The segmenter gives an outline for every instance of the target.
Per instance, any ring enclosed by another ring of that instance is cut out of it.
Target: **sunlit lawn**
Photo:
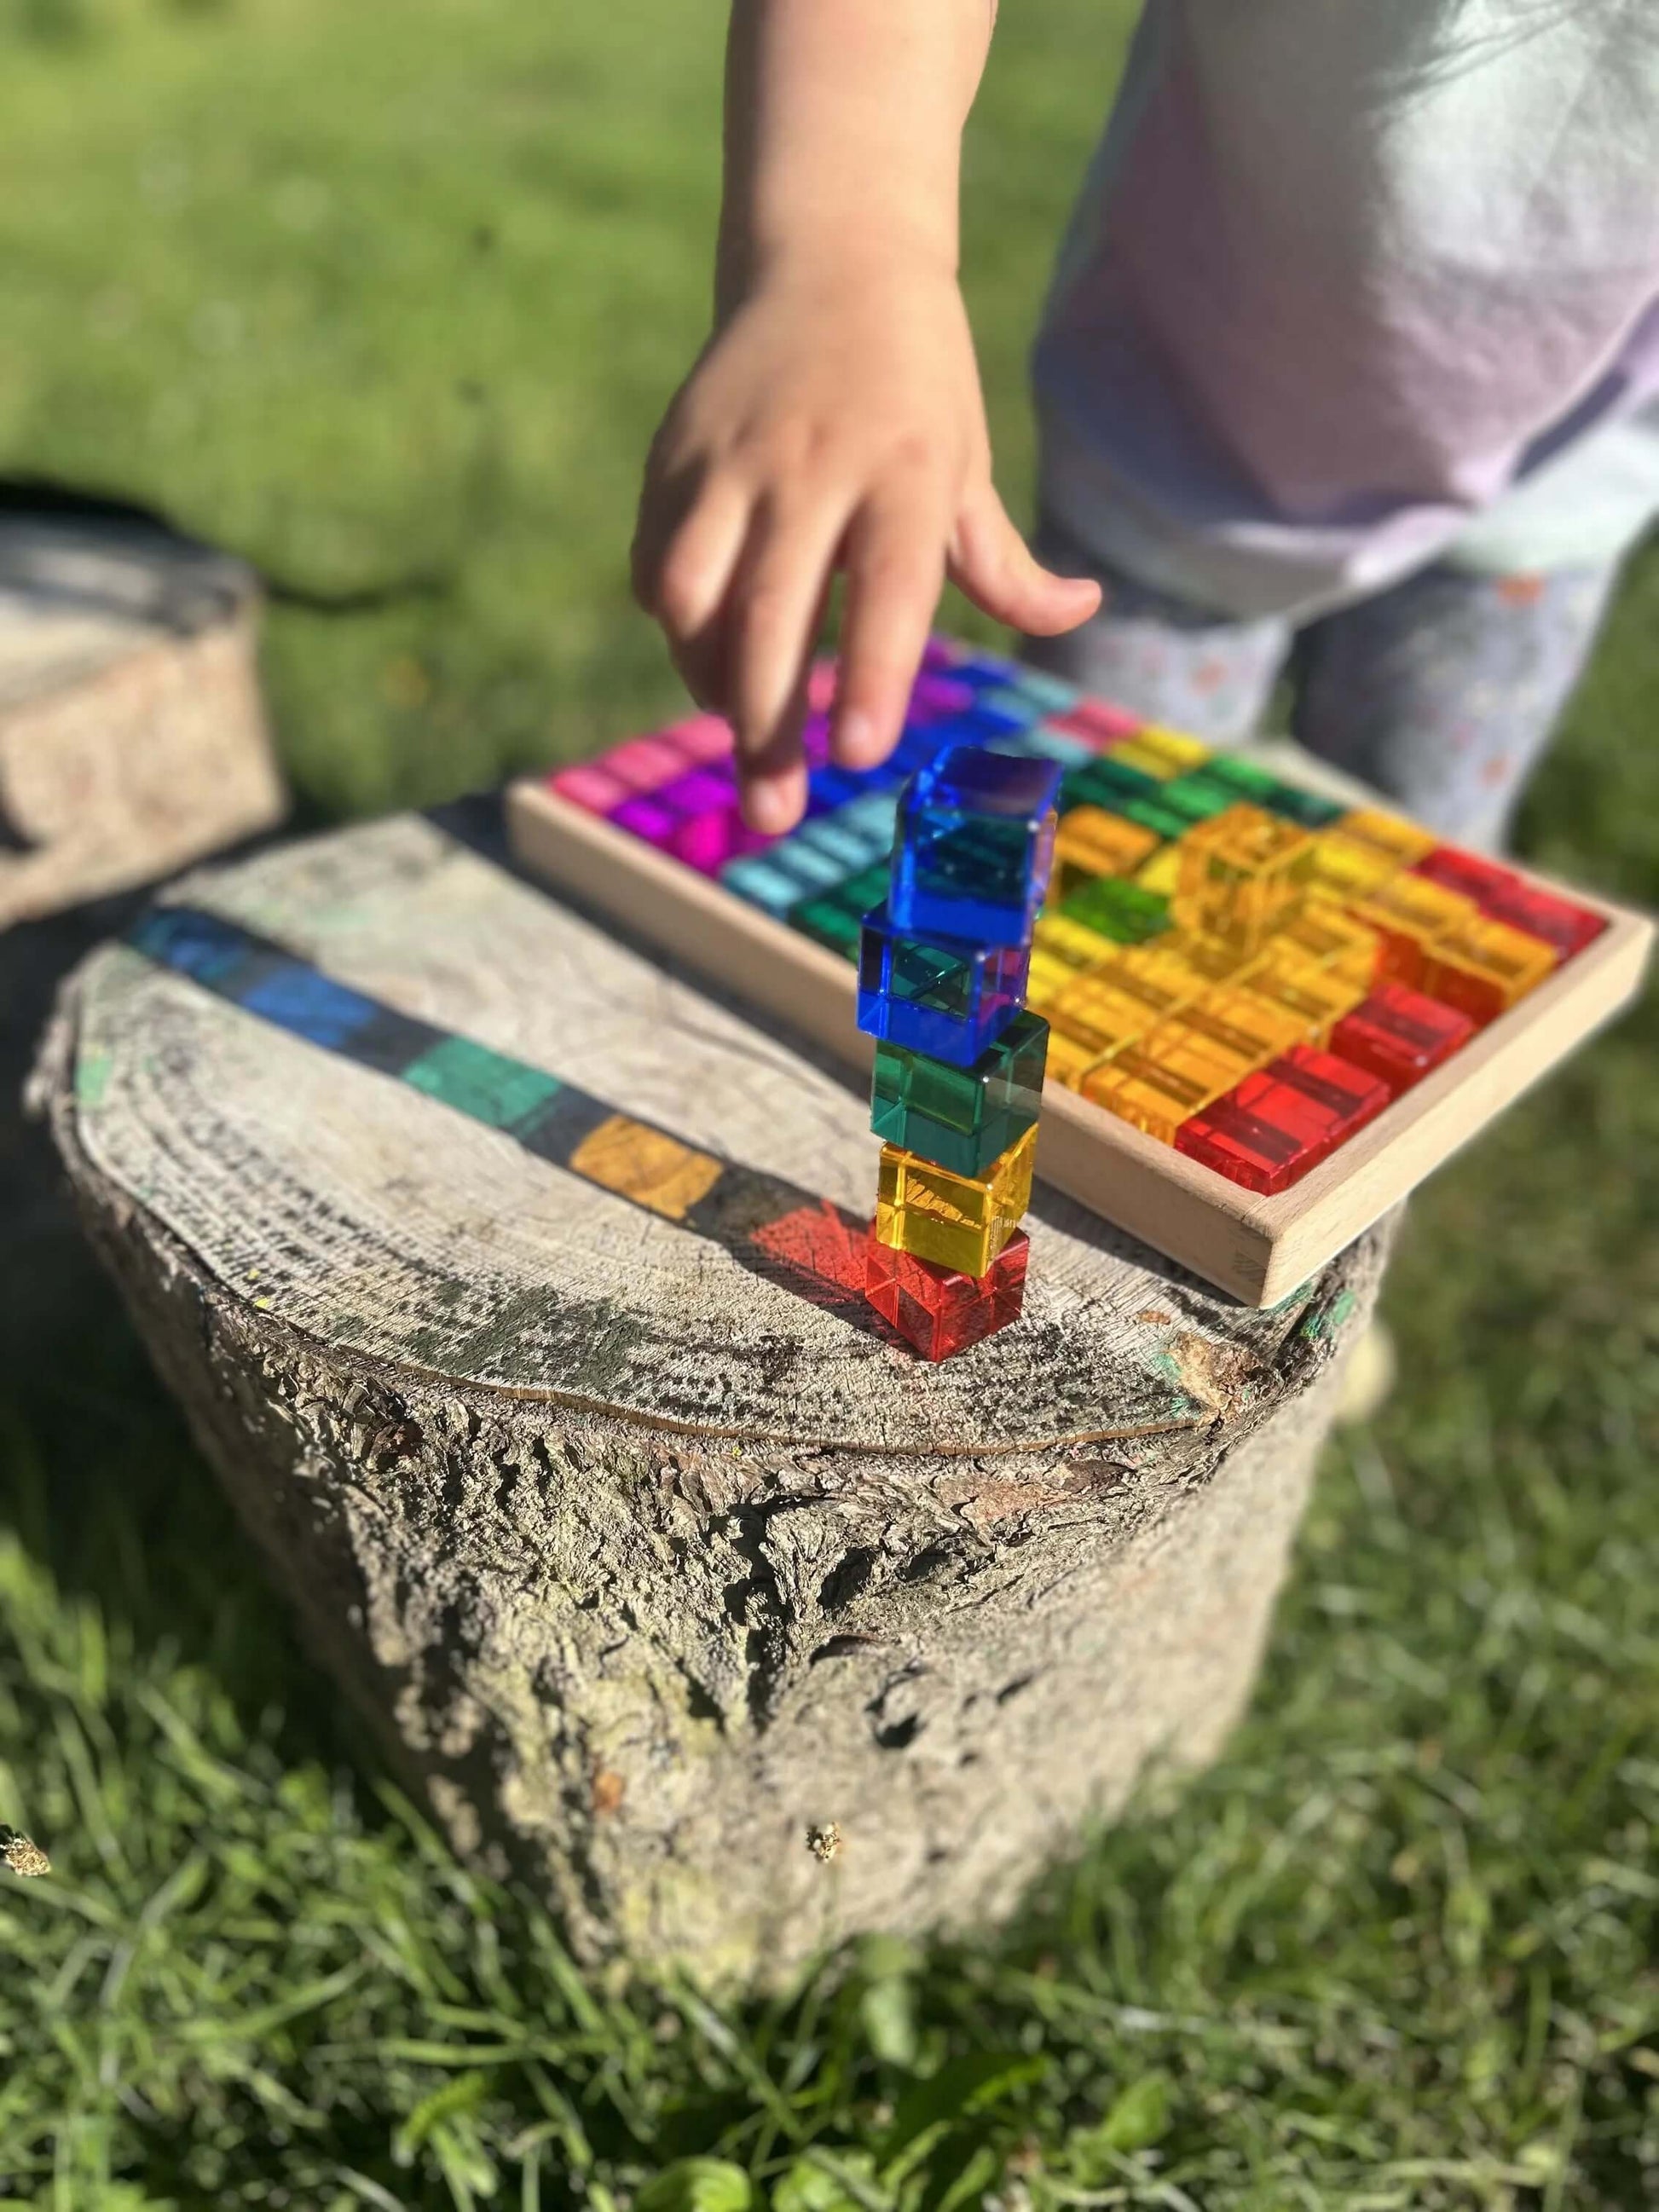
[[[787,2005],[750,2012],[580,1978],[532,1903],[459,1875],[342,1724],[121,1322],[92,1297],[45,1368],[0,1345],[0,1813],[50,1844],[55,1879],[0,1890],[0,2194],[50,2207],[725,2206],[1133,2206],[1635,2208],[1659,2193],[1659,1497],[1652,1480],[1659,1396],[1659,1082],[1651,1013],[1629,1023],[1509,1117],[1419,1202],[1389,1291],[1405,1377],[1383,1419],[1331,1451],[1253,1720],[1180,1810],[1093,1844],[1011,1934],[939,1954],[876,1946]],[[708,0],[554,10],[520,0],[315,1],[0,0],[0,471],[139,500],[250,556],[273,584],[267,671],[291,770],[313,815],[433,799],[635,724],[673,698],[663,657],[625,598],[625,549],[642,441],[702,331],[715,180],[720,21]],[[1130,10],[1097,0],[1010,3],[969,155],[969,278],[1010,498],[1026,496],[1024,352],[1058,227],[1106,99]],[[1659,563],[1634,581],[1527,823],[1542,859],[1637,897],[1659,893]]]

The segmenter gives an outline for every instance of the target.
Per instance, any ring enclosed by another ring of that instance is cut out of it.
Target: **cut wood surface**
[[[1386,1238],[1373,1233],[1272,1313],[1234,1304],[1053,1193],[1037,1194],[1026,1320],[953,1361],[927,1366],[858,1305],[757,1255],[763,1201],[857,1226],[871,1212],[878,1156],[861,1085],[498,866],[476,817],[397,820],[282,849],[174,885],[167,904],[292,954],[430,1035],[471,1039],[655,1128],[730,1172],[731,1212],[666,1219],[425,1091],[296,1036],[128,945],[94,954],[64,994],[37,1082],[87,1224],[234,1499],[291,1591],[316,1645],[373,1714],[463,1849],[531,1874],[556,1896],[584,1949],[689,1962],[708,1975],[775,1977],[850,1929],[965,1924],[1001,1910],[1088,1814],[1113,1808],[1151,1756],[1188,1765],[1212,1754],[1247,1694],[1345,1351],[1369,1312]],[[828,1863],[807,1848],[807,1829],[836,1824],[845,1845]]]
[[[252,574],[239,562],[163,532],[131,524],[0,514],[0,927],[159,877],[279,819],[284,803],[266,733],[255,665],[258,594]]]

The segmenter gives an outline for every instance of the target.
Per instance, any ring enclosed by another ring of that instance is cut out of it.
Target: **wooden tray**
[[[1038,1176],[1249,1304],[1265,1307],[1286,1297],[1628,1001],[1638,989],[1654,930],[1649,917],[1512,867],[1523,881],[1602,917],[1604,930],[1290,1188],[1269,1197],[1250,1191],[1078,1093],[1050,1081],[1042,1097]],[[528,869],[862,1070],[872,1064],[874,1042],[856,1027],[856,971],[851,962],[647,842],[560,794],[549,778],[526,778],[512,785],[506,801],[509,837],[515,856]],[[827,692],[829,670],[816,676]]]

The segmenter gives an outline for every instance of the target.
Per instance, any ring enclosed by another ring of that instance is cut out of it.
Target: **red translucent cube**
[[[868,1239],[865,1291],[868,1303],[925,1358],[935,1362],[954,1355],[1020,1318],[1029,1257],[1029,1237],[1017,1230],[987,1274],[979,1279],[880,1243],[872,1231]]]
[[[1330,1146],[1339,1145],[1389,1104],[1393,1093],[1384,1079],[1333,1053],[1298,1043],[1270,1066],[1267,1073],[1285,1085],[1296,1089],[1332,1118]]]
[[[1486,916],[1539,938],[1553,946],[1561,960],[1568,959],[1595,939],[1606,926],[1602,915],[1538,888],[1513,871],[1485,858],[1449,847],[1439,847],[1416,864],[1415,872],[1474,900]]]
[[[1381,1079],[1395,1096],[1411,1086],[1462,1048],[1477,1027],[1467,1013],[1398,983],[1386,981],[1333,1028],[1330,1042],[1333,1053],[1346,1062]]]
[[[1176,1135],[1176,1148],[1247,1188],[1272,1196],[1296,1182],[1389,1103],[1392,1093],[1382,1080],[1325,1053],[1299,1044],[1263,1070],[1249,1074],[1231,1091],[1182,1125]]]
[[[1247,1076],[1231,1091],[1179,1126],[1175,1140],[1177,1149],[1244,1188],[1268,1195],[1282,1190],[1311,1167],[1328,1151],[1332,1116],[1317,1102],[1263,1070]]]

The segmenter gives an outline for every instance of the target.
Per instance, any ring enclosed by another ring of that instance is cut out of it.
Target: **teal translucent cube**
[[[1048,1040],[1048,1024],[1039,1017],[1023,1012],[974,1064],[962,1068],[887,1042],[878,1043],[872,1083],[871,1128],[884,1141],[907,1150],[957,1175],[977,1177],[1036,1124],[1038,1118]]]

